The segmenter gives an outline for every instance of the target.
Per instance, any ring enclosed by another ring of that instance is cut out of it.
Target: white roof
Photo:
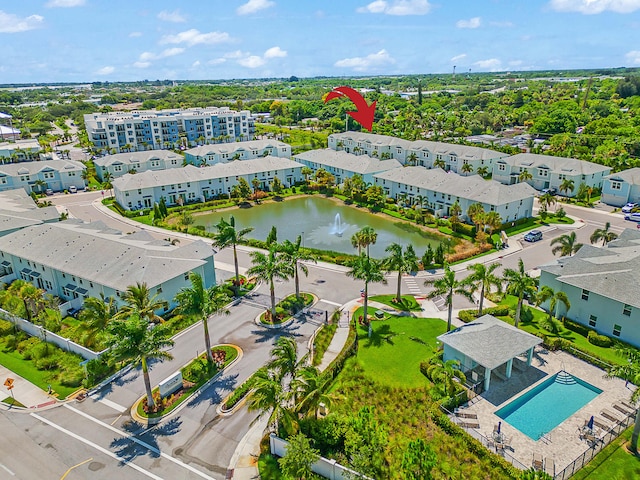
[[[571,175],[584,175],[602,172],[610,172],[612,168],[590,162],[573,158],[551,156],[547,155],[527,153],[521,153],[516,155],[499,160],[499,164],[503,162],[513,166],[517,166],[525,168],[533,168],[546,167],[557,173]]]
[[[149,150],[147,151],[143,151],[122,153],[101,157],[94,160],[95,165],[100,166],[107,166],[115,164],[123,164],[127,165],[136,164],[149,161],[153,159],[162,159],[164,160],[179,159],[181,165],[183,160],[183,156],[170,150]]]
[[[249,151],[253,150],[262,151],[265,149],[270,147],[275,149],[290,148],[289,144],[275,140],[251,140],[253,141],[223,143],[208,145],[204,145],[186,150],[185,153],[199,157],[203,157],[209,155],[213,155],[227,153],[232,154],[239,151]]]
[[[69,160],[48,160],[46,161],[23,162],[15,164],[8,164],[0,165],[0,174],[4,174],[9,176],[24,175],[32,175],[45,170],[70,171],[81,171],[85,169],[85,167],[81,162]]]
[[[338,151],[327,148],[328,149],[306,151],[295,156],[293,158],[342,169],[360,174],[375,173],[397,168],[402,167],[401,163],[395,159],[381,160],[377,158],[366,155],[356,155],[342,151]]]

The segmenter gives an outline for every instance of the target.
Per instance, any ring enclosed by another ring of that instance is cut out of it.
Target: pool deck
[[[472,434],[479,433],[491,440],[494,428],[501,420],[501,432],[507,438],[505,454],[514,458],[526,468],[531,467],[534,453],[554,461],[556,474],[560,472],[576,458],[589,448],[590,444],[579,435],[584,424],[593,414],[596,418],[596,422],[606,426],[613,426],[614,422],[601,414],[603,409],[622,419],[624,415],[612,406],[620,400],[628,402],[632,392],[630,384],[627,388],[625,381],[617,378],[610,379],[604,378],[604,371],[562,351],[551,352],[537,346],[534,354],[532,365],[519,371],[514,368],[512,377],[505,381],[492,374],[490,389],[472,400],[463,408],[459,409],[459,413],[477,415],[477,420],[472,421],[480,425]],[[536,442],[493,413],[546,378],[564,369],[569,373],[601,389],[602,393]],[[595,436],[600,437],[606,432],[599,427],[595,427]],[[469,421],[461,416],[454,419],[459,423]]]

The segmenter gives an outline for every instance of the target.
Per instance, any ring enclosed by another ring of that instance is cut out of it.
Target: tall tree
[[[556,204],[557,202],[555,195],[549,191],[546,191],[548,192],[542,194],[538,199],[540,205],[545,211],[549,209],[549,207]]]
[[[427,370],[427,375],[434,383],[444,396],[449,397],[455,395],[457,380],[458,380],[463,384],[467,381],[464,373],[459,369],[460,363],[458,360],[452,359],[445,362],[440,355],[436,355],[431,359],[430,364]]]
[[[559,290],[555,291],[549,286],[546,285],[541,288],[536,297],[536,303],[538,306],[547,301],[549,301],[549,320],[552,316],[558,319],[558,308],[560,304],[564,305],[566,312],[570,309],[571,304],[565,292]]]
[[[289,438],[286,453],[283,457],[278,459],[279,464],[283,474],[289,478],[293,478],[297,480],[305,480],[309,478],[313,478],[313,473],[311,469],[311,465],[320,459],[319,451],[311,447],[310,440],[303,433],[299,433]]]
[[[507,284],[506,292],[517,297],[518,301],[516,308],[515,315],[514,326],[518,329],[524,297],[526,296],[533,298],[537,291],[536,280],[529,275],[525,270],[523,259],[519,259],[518,269],[506,269],[503,273],[503,278]]]
[[[575,185],[574,181],[570,179],[565,178],[561,183],[558,188],[559,192],[564,192],[565,196],[569,196],[570,193],[573,192]]]
[[[280,249],[286,261],[292,264],[294,268],[294,275],[296,298],[300,299],[299,270],[303,272],[305,276],[308,276],[308,268],[303,262],[309,262],[318,263],[315,255],[300,247],[301,243],[302,237],[298,236],[295,243],[286,239],[280,246]]]
[[[501,279],[492,273],[501,265],[498,263],[494,263],[488,266],[482,263],[477,263],[468,266],[467,269],[473,272],[465,281],[467,283],[471,286],[471,293],[479,291],[480,295],[478,312],[481,317],[483,310],[483,303],[485,295],[491,291],[491,287],[495,286],[498,292],[500,293],[502,289]]]
[[[392,243],[384,250],[390,255],[384,259],[382,265],[386,271],[397,271],[397,284],[396,301],[400,304],[402,299],[401,290],[401,282],[403,274],[417,271],[419,267],[419,260],[412,245],[407,245],[405,248],[404,253],[401,245],[397,243]]]
[[[151,329],[147,321],[134,312],[128,319],[114,321],[109,324],[108,329],[111,336],[108,341],[110,349],[108,355],[114,362],[130,361],[136,366],[141,365],[147,398],[147,404],[151,409],[155,409],[155,403],[153,398],[149,373],[149,360],[156,360],[173,359],[172,355],[165,350],[175,344],[170,338],[170,332],[163,324]]]
[[[525,169],[521,171],[518,177],[519,182],[525,182],[532,179],[533,177],[533,175],[527,170],[529,169]]]
[[[368,326],[368,337],[371,337],[372,333],[372,329],[368,314],[368,289],[369,283],[386,283],[386,280],[382,272],[381,262],[362,253],[362,254],[349,264],[350,270],[346,275],[358,280],[364,281],[364,312],[363,317],[365,322]]]
[[[81,322],[81,326],[84,336],[84,345],[91,348],[97,344],[97,340],[100,336],[105,334],[109,323],[113,320],[117,313],[117,305],[114,297],[105,297],[101,292],[100,298],[90,297],[84,300],[82,309],[78,315]]]
[[[469,290],[467,284],[456,279],[455,274],[448,264],[444,264],[444,273],[442,277],[438,279],[429,279],[424,282],[424,286],[432,286],[435,288],[426,296],[429,298],[433,298],[437,296],[443,296],[448,309],[447,331],[451,331],[452,321],[453,299],[454,294],[462,295],[472,301],[472,295]]]
[[[228,222],[223,219],[216,225],[217,233],[214,234],[213,239],[214,240],[213,245],[221,249],[232,245],[234,258],[235,276],[234,289],[236,298],[237,296],[238,298],[240,285],[239,270],[236,245],[242,241],[247,234],[253,231],[253,227],[248,227],[240,230],[236,229],[235,218],[231,215],[229,222]]]
[[[616,376],[626,380],[636,385],[640,385],[640,351],[634,348],[619,348],[618,353],[627,360],[624,364],[611,367],[607,370],[607,376],[612,377]],[[640,407],[636,411],[635,423],[632,434],[630,446],[632,452],[637,454],[638,450],[638,439],[640,435]],[[640,388],[632,388],[630,399],[633,404],[637,404],[640,400]]]
[[[577,243],[577,237],[575,232],[570,232],[572,233],[562,235],[556,238],[551,241],[551,245],[555,247],[552,248],[552,253],[555,255],[559,253],[562,256],[571,256],[579,250],[584,244]]]
[[[178,304],[177,313],[184,315],[191,315],[199,318],[203,324],[205,344],[205,349],[208,361],[213,363],[213,358],[211,350],[211,343],[208,324],[209,317],[221,313],[229,314],[225,307],[229,303],[230,299],[222,286],[217,285],[209,288],[205,288],[202,276],[195,272],[190,272],[189,279],[192,287],[180,289],[175,298]]]
[[[269,284],[271,303],[271,310],[272,319],[275,320],[276,316],[275,286],[274,281],[276,279],[287,280],[294,275],[294,269],[283,254],[279,252],[276,244],[272,244],[266,254],[260,251],[255,251],[251,253],[252,265],[247,271],[247,275],[254,275],[260,280]]]
[[[593,244],[599,242],[601,239],[604,247],[608,243],[618,238],[618,235],[614,232],[610,231],[611,226],[610,222],[606,222],[604,228],[600,228],[595,230],[590,237],[590,243]]]
[[[484,222],[485,211],[483,206],[479,203],[474,203],[469,206],[467,210],[467,215],[471,221],[475,224],[477,232],[481,230]]]
[[[136,285],[128,286],[122,297],[126,304],[119,309],[117,316],[120,318],[127,318],[133,315],[137,315],[141,319],[151,323],[160,323],[165,322],[163,318],[154,312],[168,307],[168,302],[159,298],[158,294],[152,295],[146,283],[136,282]]]

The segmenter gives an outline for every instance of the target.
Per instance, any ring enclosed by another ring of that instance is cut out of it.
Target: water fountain
[[[336,213],[334,220],[334,223],[329,232],[331,234],[333,234],[339,237],[341,237],[345,230],[347,229],[348,225],[342,223],[340,213]]]

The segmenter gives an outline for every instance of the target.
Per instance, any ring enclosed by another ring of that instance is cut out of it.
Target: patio
[[[628,403],[633,387],[625,385],[625,381],[617,378],[605,379],[603,371],[562,351],[552,352],[536,346],[531,366],[522,369],[514,368],[511,378],[504,380],[493,374],[490,389],[477,396],[453,416],[456,423],[464,423],[463,415],[473,415],[477,417],[476,424],[480,426],[476,428],[465,427],[467,431],[475,437],[481,439],[485,445],[490,444],[490,448],[497,450],[493,442],[495,426],[501,421],[501,432],[506,440],[503,455],[514,459],[513,463],[521,468],[532,467],[534,454],[555,463],[555,474],[559,473],[603,436],[608,428],[615,425],[614,420],[606,417],[612,414],[614,418],[623,419],[624,414],[613,406],[621,401]],[[533,440],[494,414],[498,409],[547,378],[563,370],[601,389],[602,393],[552,430],[544,435],[538,440]],[[582,435],[583,427],[593,414],[596,420],[593,437]]]

